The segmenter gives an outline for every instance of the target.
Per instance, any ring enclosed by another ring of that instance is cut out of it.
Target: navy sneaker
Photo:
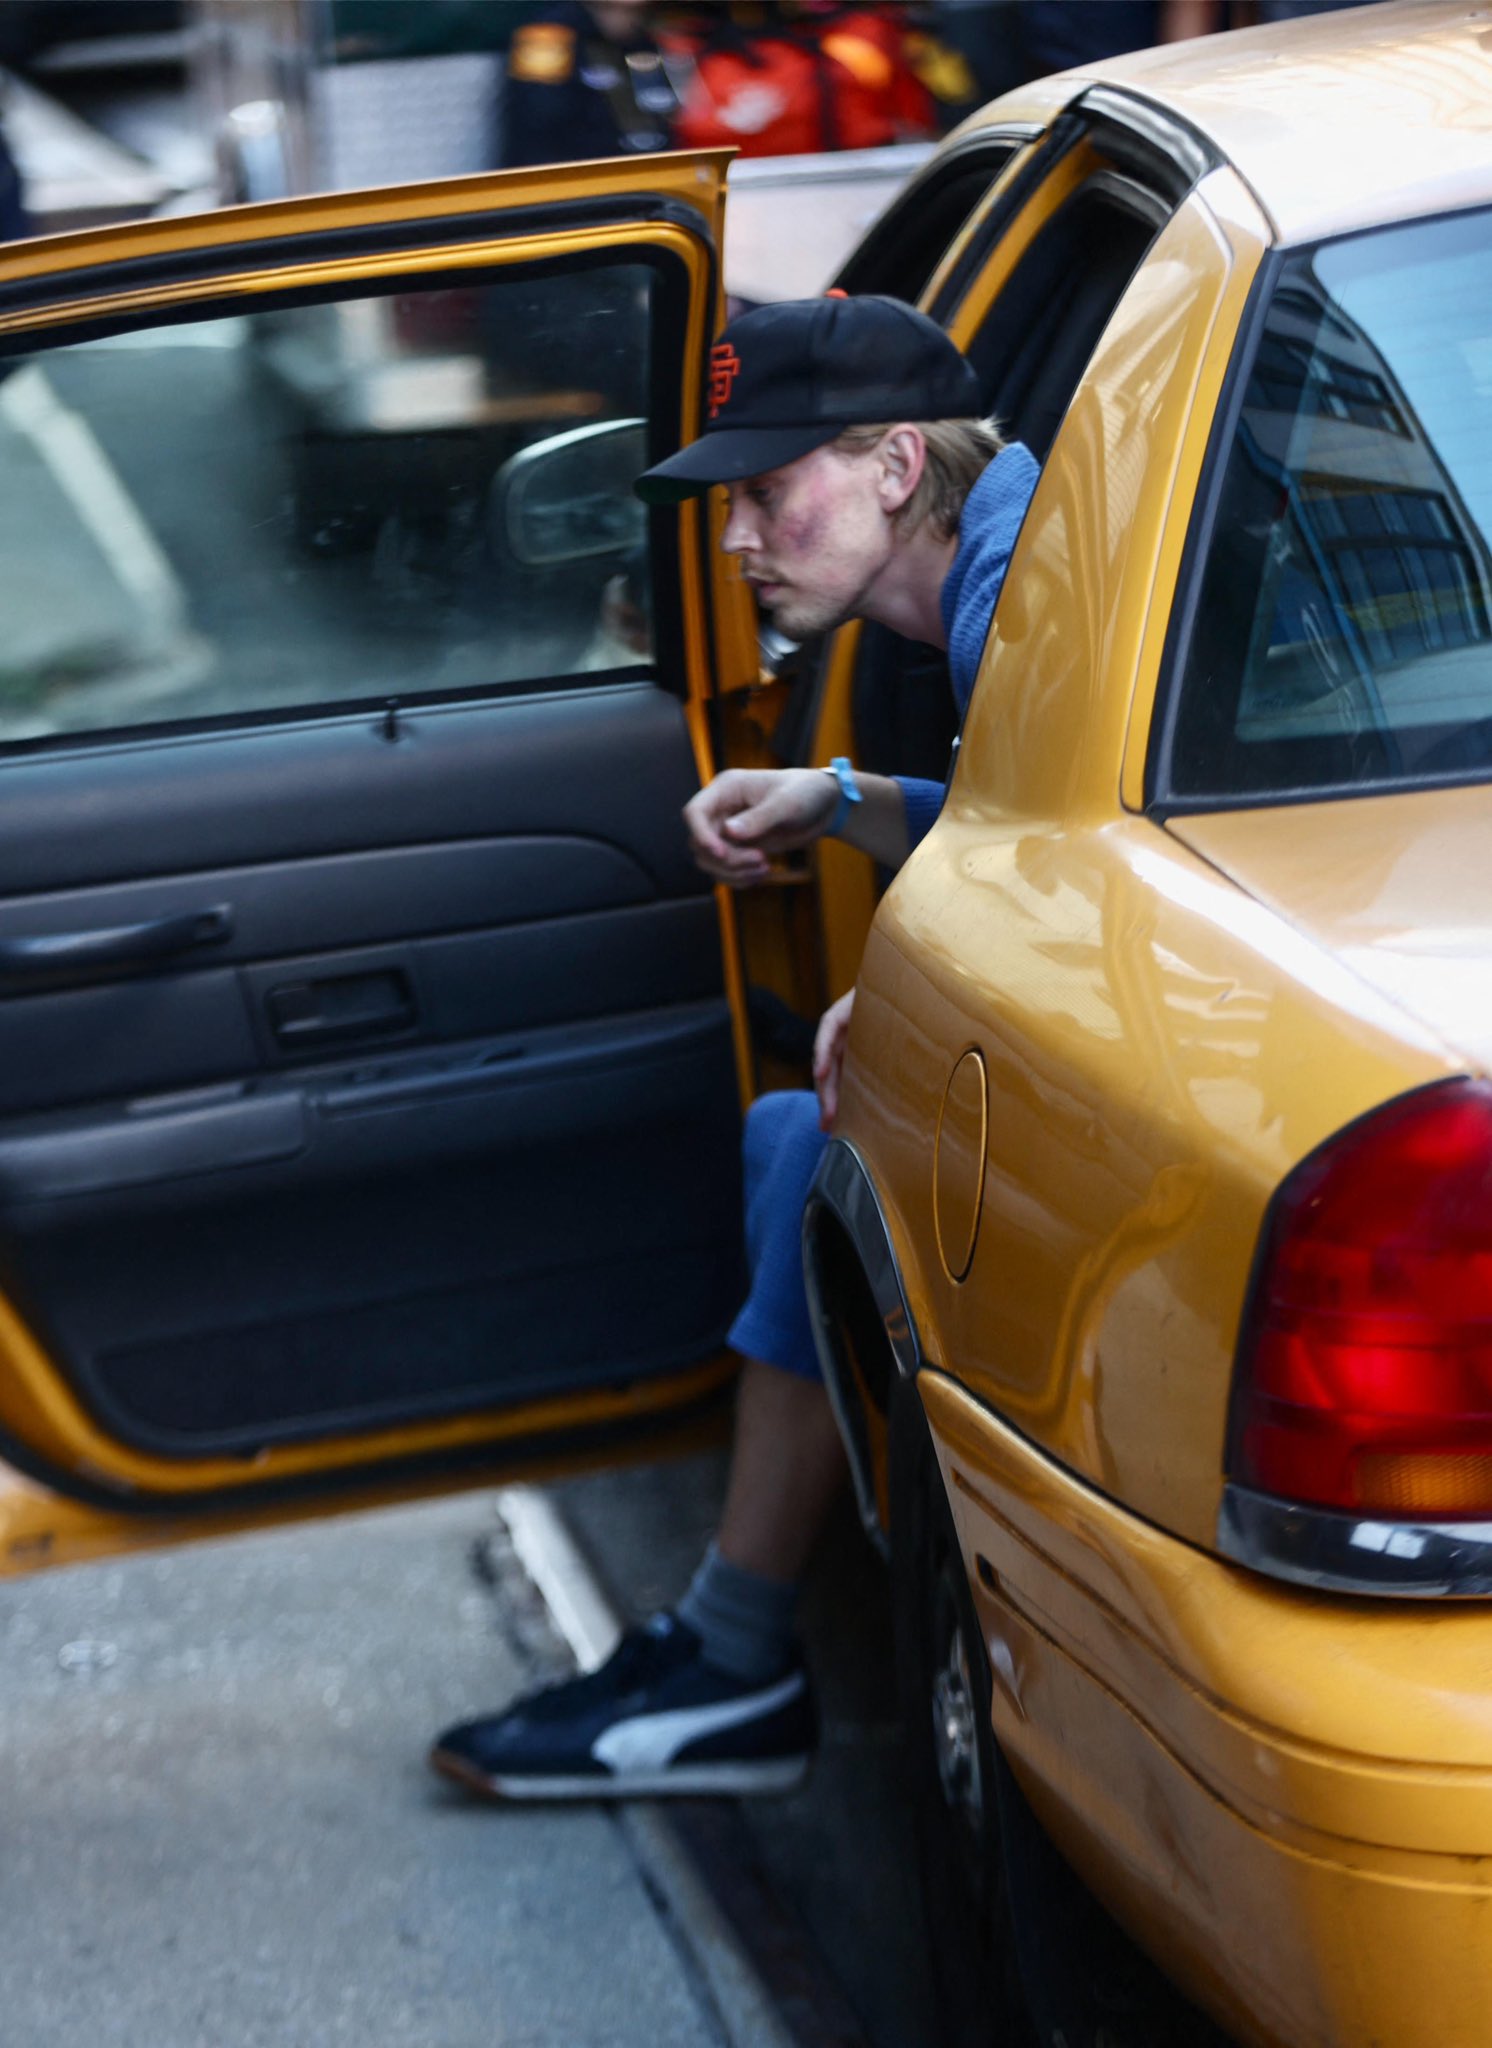
[[[786,1791],[802,1780],[815,1742],[815,1715],[806,1672],[799,1658],[769,1682],[747,1684],[706,1664],[696,1632],[667,1611],[625,1635],[607,1663],[590,1673],[528,1696],[497,1716],[461,1724],[440,1735],[429,1756],[435,1770],[489,1798],[585,1799],[682,1795],[730,1795]]]

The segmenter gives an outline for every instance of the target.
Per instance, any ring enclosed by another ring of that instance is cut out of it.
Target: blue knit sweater
[[[947,643],[949,671],[961,718],[968,704],[1006,570],[1039,475],[1038,465],[1023,444],[1012,443],[993,459],[969,492],[960,522],[958,548],[939,597]],[[897,776],[904,795],[910,846],[915,847],[937,819],[946,791],[946,784]]]

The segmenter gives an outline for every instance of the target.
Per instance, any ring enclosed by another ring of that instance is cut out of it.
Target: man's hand
[[[770,856],[807,845],[821,834],[837,808],[839,791],[833,777],[817,769],[790,768],[770,770],[727,769],[690,800],[683,813],[696,863],[714,878],[737,885],[760,881],[770,872]]]
[[[813,1054],[813,1078],[819,1101],[821,1129],[827,1133],[831,1130],[837,1114],[841,1074],[855,994],[853,988],[825,1012],[817,1028]]]

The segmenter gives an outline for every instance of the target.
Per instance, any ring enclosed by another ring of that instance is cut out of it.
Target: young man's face
[[[780,631],[796,641],[862,615],[870,592],[892,554],[896,531],[881,502],[878,467],[873,454],[843,454],[826,445],[774,471],[729,485],[730,513],[722,539],[723,551],[739,556],[745,577]]]

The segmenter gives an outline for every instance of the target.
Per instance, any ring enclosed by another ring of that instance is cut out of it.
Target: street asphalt
[[[542,1615],[494,1569],[492,1497],[475,1495],[422,1508],[363,1516],[11,1583],[0,1590],[0,1795],[6,1848],[0,1867],[0,1977],[5,2041],[51,2048],[329,2048],[720,2048],[724,2035],[682,1929],[646,1876],[614,1814],[594,1809],[491,1809],[460,1798],[427,1771],[423,1751],[445,1721],[493,1706],[563,1659]]]

